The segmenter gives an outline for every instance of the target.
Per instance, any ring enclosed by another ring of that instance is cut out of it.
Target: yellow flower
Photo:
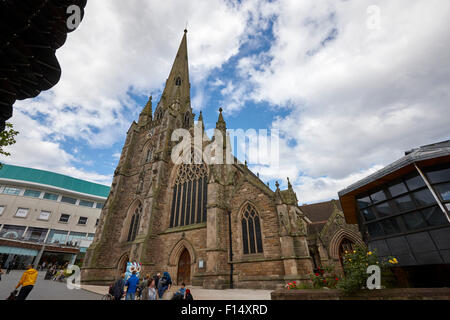
[[[391,259],[389,259],[389,263],[394,264],[394,261]]]
[[[349,253],[347,252],[349,251],[345,250],[345,254]]]
[[[366,254],[371,255],[372,255],[372,252],[370,251]]]
[[[349,259],[350,262],[353,260]]]
[[[353,253],[356,253],[356,250],[353,250]]]
[[[398,262],[399,261],[395,258],[393,258],[394,263],[397,264]]]

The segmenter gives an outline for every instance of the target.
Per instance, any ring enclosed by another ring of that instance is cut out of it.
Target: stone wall
[[[399,288],[396,289],[365,290],[351,296],[346,296],[343,291],[339,290],[314,289],[304,290],[295,290],[281,289],[271,292],[271,300],[450,300],[450,288]]]

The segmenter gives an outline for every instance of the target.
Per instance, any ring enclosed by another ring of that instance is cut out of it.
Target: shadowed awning
[[[72,31],[67,26],[67,21],[72,13],[67,13],[67,8],[72,5],[76,5],[80,8],[81,20],[84,15],[84,9],[87,0],[0,0],[0,131],[4,130],[6,120],[12,116],[13,105],[15,101],[35,97],[42,91],[50,89],[59,81],[61,74],[61,69],[55,54],[56,50],[64,44],[68,33]]]

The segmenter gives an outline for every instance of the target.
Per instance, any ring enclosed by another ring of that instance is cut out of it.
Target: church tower
[[[169,271],[174,284],[184,283],[209,288],[243,287],[248,288],[273,288],[284,285],[287,280],[304,281],[313,268],[306,238],[308,221],[299,209],[296,196],[290,183],[287,190],[272,190],[244,164],[226,154],[224,145],[223,160],[233,159],[233,163],[209,164],[201,156],[211,143],[221,135],[225,138],[227,126],[220,107],[214,135],[211,139],[204,137],[203,117],[200,111],[199,122],[195,124],[191,105],[187,45],[187,30],[185,30],[161,97],[155,108],[151,96],[142,110],[137,121],[130,126],[114,176],[109,195],[101,214],[93,242],[87,251],[82,270],[82,282],[104,284],[114,281],[126,268],[128,262],[141,263],[143,275]],[[189,164],[172,162],[172,154],[179,141],[171,141],[176,129],[185,129],[191,139],[188,153],[201,160]],[[198,141],[198,132],[202,133]]]

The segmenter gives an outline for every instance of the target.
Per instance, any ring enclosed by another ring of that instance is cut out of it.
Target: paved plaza
[[[68,289],[65,282],[61,282],[48,280],[44,280],[45,272],[41,271],[35,286],[26,300],[100,300],[108,291],[108,286],[102,286],[82,285],[82,289]],[[240,289],[230,289],[220,290],[204,289],[200,287],[192,287],[188,286],[192,293],[195,300],[270,300],[270,290]],[[0,300],[6,299],[13,290],[19,281],[23,271],[12,271],[8,274],[3,274],[0,283]],[[168,300],[179,287],[174,286],[163,298]]]
[[[41,271],[38,276],[36,284],[26,300],[101,300],[102,295],[82,289],[68,289],[65,282],[61,282],[48,280],[44,280],[45,272]],[[0,299],[3,300],[7,298],[14,289],[23,273],[23,271],[12,271],[8,274],[3,274],[0,283]]]

